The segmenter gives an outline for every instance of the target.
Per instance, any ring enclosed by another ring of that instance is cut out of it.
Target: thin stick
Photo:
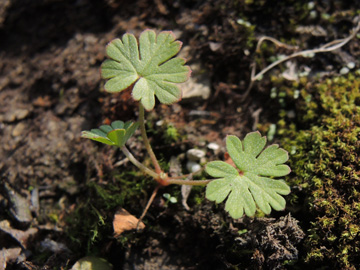
[[[262,76],[267,72],[276,66],[293,58],[301,56],[306,58],[306,55],[320,53],[333,51],[342,47],[343,46],[356,36],[360,29],[360,22],[358,22],[357,26],[352,30],[347,38],[335,40],[325,44],[317,49],[311,49],[298,52],[292,54],[288,56],[278,60],[268,66],[255,75],[256,66],[253,62],[251,69],[252,70],[250,84],[244,95],[246,99],[253,85],[254,81],[258,80]],[[284,44],[272,38],[267,37],[265,38],[261,38],[258,43],[262,42],[265,40],[269,40],[273,42],[277,45],[282,45]],[[259,48],[259,43],[257,46],[257,51]]]
[[[251,79],[249,85],[247,89],[243,95],[242,97],[242,101],[246,100],[246,99],[250,92],[253,86],[254,82],[253,78],[255,75],[256,68],[256,64],[257,63],[253,62],[250,67],[251,67]]]
[[[319,48],[306,50],[294,53],[288,56],[273,63],[254,76],[251,80],[254,81],[256,80],[267,72],[274,67],[288,60],[299,56],[306,57],[306,55],[319,53],[328,52],[338,49],[343,46],[351,40],[356,34],[360,29],[360,23],[359,23],[350,36],[344,39],[335,40],[324,45]]]
[[[147,151],[150,157],[155,168],[155,172],[159,175],[163,172],[162,171],[157,159],[153,151],[146,133],[145,125],[144,114],[145,114],[143,105],[140,102],[139,107],[139,119],[141,134]]]
[[[256,49],[257,52],[260,51],[260,47],[263,42],[267,40],[273,42],[277,47],[281,47],[292,50],[297,50],[298,48],[298,46],[293,46],[283,43],[279,41],[274,38],[268,36],[264,36],[259,39]]]
[[[137,230],[140,223],[145,216],[155,197],[158,191],[161,186],[162,185],[158,185],[154,190],[144,210],[138,221],[137,226],[138,227],[136,228]]]

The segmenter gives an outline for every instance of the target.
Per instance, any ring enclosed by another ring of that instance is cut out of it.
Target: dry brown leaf
[[[116,211],[116,212],[114,216],[113,225],[114,232],[114,236],[117,237],[125,231],[136,229],[142,229],[146,228],[144,223],[140,221],[139,226],[138,224],[139,220],[134,216],[129,213],[129,212],[122,208],[121,208]]]
[[[45,97],[39,96],[38,98],[33,101],[33,105],[35,106],[42,107],[49,107],[53,104],[52,103],[50,99],[50,96],[43,96]]]

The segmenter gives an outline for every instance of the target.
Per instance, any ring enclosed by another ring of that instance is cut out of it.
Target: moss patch
[[[291,152],[290,163],[293,173],[287,180],[293,185],[295,191],[293,197],[305,195],[305,211],[311,213],[308,225],[308,234],[303,248],[306,252],[305,261],[313,264],[326,265],[340,269],[356,269],[360,260],[359,250],[360,244],[360,227],[359,223],[360,215],[360,166],[359,162],[360,144],[360,79],[352,74],[348,76],[329,79],[314,86],[308,85],[301,90],[301,98],[297,101],[298,125],[289,125],[284,119],[278,123],[283,137],[283,146]],[[303,190],[297,193],[296,190]]]
[[[82,199],[77,202],[76,206],[66,218],[67,228],[66,233],[71,242],[71,246],[79,250],[84,254],[97,254],[102,248],[102,242],[106,243],[113,233],[112,224],[114,214],[119,207],[123,207],[137,215],[142,211],[142,207],[140,203],[144,196],[147,187],[151,188],[147,178],[130,171],[121,173],[117,172],[112,173],[113,182],[100,183],[92,181],[89,181],[86,186],[87,196],[83,196]]]

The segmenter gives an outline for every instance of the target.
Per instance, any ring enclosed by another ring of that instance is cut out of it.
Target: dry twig
[[[300,57],[306,57],[313,54],[320,53],[328,52],[336,50],[340,48],[346,44],[352,39],[353,39],[360,30],[360,21],[358,21],[357,26],[351,30],[350,35],[347,37],[342,39],[338,39],[325,44],[318,48],[300,51],[301,52],[296,52],[290,55],[276,61],[266,67],[258,73],[256,75],[256,65],[254,61],[251,65],[251,78],[249,86],[243,96],[243,100],[246,99],[255,81],[259,79],[267,72],[276,66],[293,58]],[[265,36],[259,39],[256,49],[258,51],[262,42],[266,40],[273,42],[276,45],[280,47],[290,48],[294,48],[294,47],[287,45],[273,38]]]

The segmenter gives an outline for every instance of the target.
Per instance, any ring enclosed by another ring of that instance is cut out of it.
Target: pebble
[[[195,63],[190,66],[192,71],[191,76],[186,82],[180,84],[183,94],[182,98],[185,100],[200,98],[204,99],[205,100],[209,98],[211,93],[211,83],[209,77],[205,71],[204,73],[204,67],[198,63]]]
[[[21,135],[26,128],[26,126],[23,122],[19,122],[14,128],[12,131],[12,133],[11,133],[13,137],[17,137],[17,136]]]
[[[44,239],[46,240],[41,241],[40,245],[43,250],[48,250],[54,253],[69,252],[71,251],[65,246],[65,244],[57,242],[48,238]]]
[[[8,122],[13,122],[17,120],[21,120],[25,118],[29,115],[30,111],[26,109],[17,109],[13,111],[6,114],[4,117],[3,121]]]
[[[160,120],[156,122],[156,126],[160,127],[164,124],[164,120]]]
[[[349,62],[347,65],[347,67],[350,69],[352,69],[357,65],[353,62]]]
[[[186,167],[189,172],[194,173],[200,170],[201,168],[200,164],[197,163],[197,162],[189,160],[186,164]]]
[[[188,159],[192,161],[198,161],[202,159],[202,158],[205,157],[205,153],[206,154],[203,150],[197,149],[189,149],[186,154]]]
[[[272,141],[276,132],[276,124],[271,124],[269,128],[269,130],[267,134],[267,137],[269,141]]]
[[[287,118],[288,116],[291,120],[292,119],[296,117],[296,113],[295,110],[290,110],[288,111],[287,112]]]
[[[207,146],[208,148],[214,151],[217,151],[220,147],[217,143],[211,142],[213,143],[209,143]]]
[[[209,42],[209,46],[212,52],[213,51],[219,51],[217,50],[221,49],[222,45],[222,43],[216,42]]]
[[[14,218],[18,221],[22,223],[30,223],[32,219],[32,217],[30,209],[30,204],[29,200],[22,196],[14,190],[6,183],[5,184],[5,189],[8,195],[9,199],[10,212]]]
[[[342,69],[341,67],[340,73],[341,75],[345,75],[345,74],[349,73],[349,69],[347,67],[343,67]]]

